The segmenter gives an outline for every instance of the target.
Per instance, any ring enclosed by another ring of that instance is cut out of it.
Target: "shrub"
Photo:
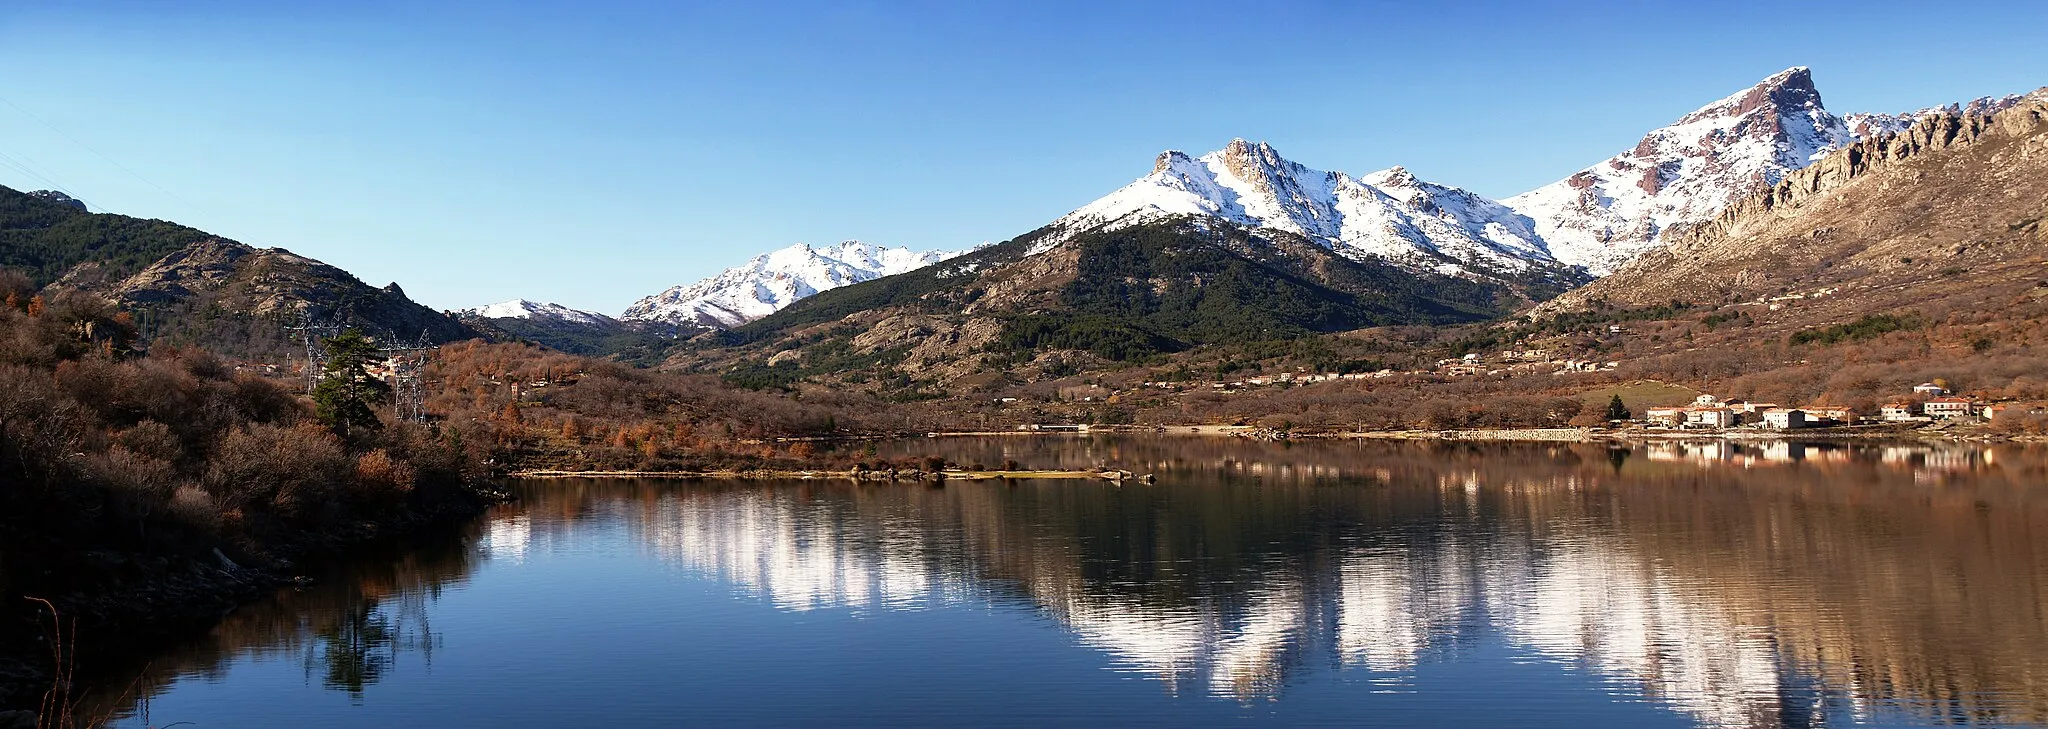
[[[216,448],[205,482],[208,490],[221,497],[228,509],[252,513],[272,513],[291,521],[316,516],[331,499],[340,479],[355,472],[354,463],[344,452],[338,438],[316,425],[306,423],[290,427],[262,424],[239,427],[227,434]]]
[[[1791,336],[1790,341],[1793,345],[1810,344],[1832,345],[1843,342],[1868,340],[1890,332],[1915,328],[1916,322],[1897,316],[1888,314],[1866,315],[1853,322],[1797,332]]]
[[[354,471],[354,489],[359,498],[374,508],[383,509],[394,508],[402,503],[413,490],[417,476],[416,472],[409,464],[395,460],[385,449],[376,449],[358,456]]]

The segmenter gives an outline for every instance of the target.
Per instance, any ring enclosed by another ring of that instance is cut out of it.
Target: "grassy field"
[[[1643,380],[1583,391],[1577,397],[1589,406],[1604,408],[1613,396],[1619,394],[1623,401],[1630,409],[1639,413],[1646,407],[1680,405],[1688,403],[1702,393],[1691,388],[1657,381]]]

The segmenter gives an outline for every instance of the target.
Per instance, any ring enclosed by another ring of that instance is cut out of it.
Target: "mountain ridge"
[[[526,319],[559,321],[571,323],[598,326],[617,323],[615,319],[604,314],[576,309],[550,302],[537,302],[524,299],[514,299],[487,305],[458,310],[454,313],[459,317],[469,317],[491,319]]]
[[[1571,277],[1536,237],[1528,219],[1498,203],[1464,190],[1423,181],[1399,166],[1361,176],[1314,169],[1282,157],[1270,144],[1237,138],[1221,149],[1196,157],[1173,149],[1156,156],[1152,172],[1055,220],[1050,226],[1055,232],[1040,239],[1037,250],[1046,250],[1069,238],[1089,231],[1149,223],[1177,216],[1204,216],[1240,226],[1269,229],[1302,236],[1352,260],[1376,258],[1413,271],[1468,276],[1510,283]]]
[[[1377,258],[1416,272],[1455,275],[1507,284],[1531,301],[1539,301],[1615,270],[1631,258],[1659,245],[1666,232],[1707,221],[1735,200],[1775,182],[1834,149],[1945,110],[1990,111],[2014,104],[2018,96],[1991,97],[1897,114],[1861,113],[1838,117],[1826,109],[1808,67],[1791,67],[1688,113],[1673,123],[1646,133],[1633,148],[1551,184],[1500,201],[1418,178],[1401,165],[1358,176],[1311,168],[1281,156],[1270,144],[1240,138],[1201,156],[1170,149],[1154,157],[1151,172],[1052,221],[1033,237],[1035,255],[1079,234],[1191,215],[1306,237],[1354,260]],[[903,272],[911,267],[872,271],[879,274],[793,276],[767,262],[795,249],[818,253],[802,245],[775,251],[690,286],[679,286],[634,304],[621,318],[698,328],[737,328],[823,290]]]
[[[917,252],[907,248],[878,246],[848,239],[834,246],[820,247],[800,243],[760,255],[743,264],[689,285],[677,286],[635,302],[620,315],[618,320],[721,329],[736,327],[776,312],[797,300],[822,291],[921,268],[959,254],[945,251]]]
[[[136,313],[154,340],[180,344],[198,344],[232,354],[278,354],[291,350],[283,327],[304,312],[321,321],[343,320],[377,334],[412,341],[423,335],[438,342],[469,338],[477,334],[452,318],[411,301],[396,283],[374,288],[339,268],[278,248],[259,248],[167,221],[91,212],[70,196],[46,191],[22,192],[0,186],[0,265],[26,273],[32,286],[51,296],[91,296]]]

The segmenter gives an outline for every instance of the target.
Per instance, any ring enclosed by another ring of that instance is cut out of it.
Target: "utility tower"
[[[424,370],[428,354],[437,347],[424,329],[418,339],[411,343],[400,343],[394,336],[379,350],[387,356],[392,378],[394,418],[399,421],[422,422],[426,421]]]
[[[306,356],[304,372],[307,383],[307,393],[312,393],[322,378],[326,358],[324,340],[340,335],[343,327],[339,317],[323,321],[318,320],[311,314],[311,304],[301,304],[296,324],[284,328],[296,333],[304,348]]]

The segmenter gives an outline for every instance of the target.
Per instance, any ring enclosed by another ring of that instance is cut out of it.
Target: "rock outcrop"
[[[411,341],[423,336],[437,343],[474,337],[478,334],[452,317],[412,302],[395,283],[383,288],[371,287],[339,268],[280,249],[262,249],[219,238],[208,238],[173,252],[128,277],[106,276],[103,267],[83,264],[52,285],[51,289],[99,296],[176,332],[201,320],[228,317],[281,323],[306,311],[318,320],[337,321],[374,335]],[[234,342],[218,342],[218,348],[234,352]]]

